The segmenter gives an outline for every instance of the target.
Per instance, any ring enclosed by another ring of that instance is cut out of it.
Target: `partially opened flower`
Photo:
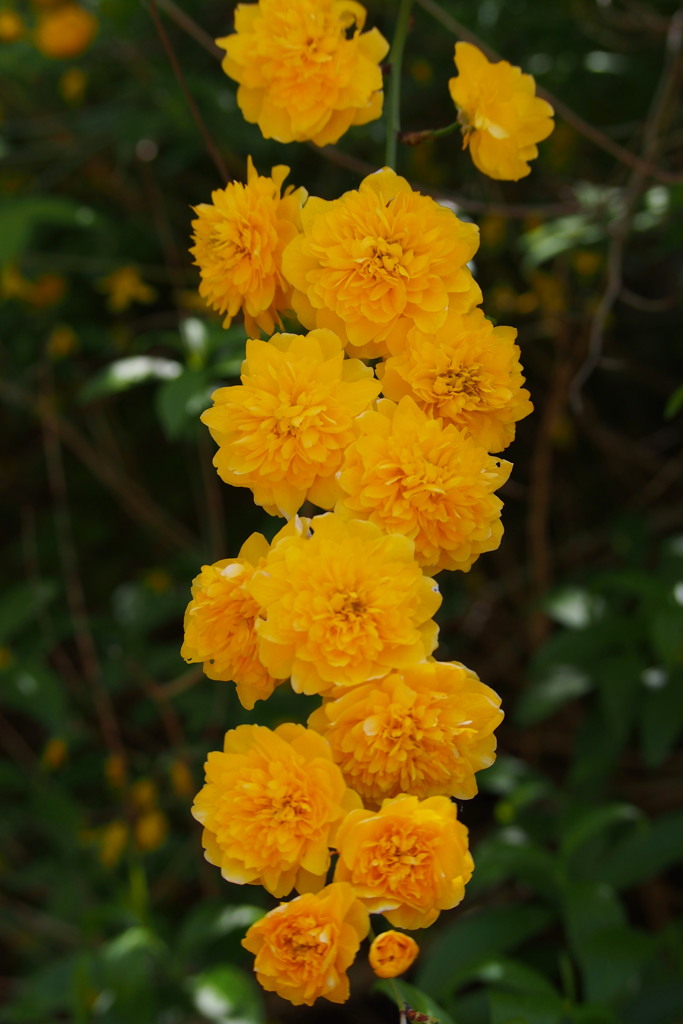
[[[414,544],[400,534],[386,535],[374,523],[343,519],[332,513],[311,519],[312,536],[303,520],[299,534],[286,537],[274,544],[263,568],[254,575],[249,588],[263,610],[257,625],[260,657],[274,676],[290,676],[293,690],[310,694],[327,692],[336,686],[353,686],[385,675],[390,669],[414,664],[430,655],[436,644],[438,628],[431,618],[442,601],[436,584],[422,573],[414,558]]]
[[[283,250],[299,231],[301,206],[306,194],[303,188],[295,190],[290,186],[281,194],[282,185],[290,169],[284,166],[274,166],[271,177],[258,175],[249,157],[247,185],[233,181],[224,188],[212,191],[211,204],[203,203],[194,208],[197,218],[192,222],[194,246],[190,249],[201,275],[199,292],[210,308],[224,316],[224,327],[229,326],[233,318],[243,309],[246,331],[257,336],[260,329],[270,334],[280,322],[280,315],[291,307],[291,288],[282,275],[281,263]]]
[[[202,568],[192,585],[192,598],[185,612],[184,627],[184,640],[180,655],[189,663],[202,663],[205,674],[211,679],[235,682],[239,699],[245,708],[251,709],[256,701],[270,697],[277,683],[259,659],[255,623],[260,613],[259,606],[246,587],[257,567],[263,563],[269,550],[269,544],[261,534],[254,533],[246,541],[236,558],[222,560]]]
[[[352,688],[333,699],[328,699],[309,716],[308,725],[325,736],[349,786],[357,792],[367,806],[378,806],[385,799],[405,793],[422,798],[439,794],[467,800],[477,794],[476,772],[491,765],[495,758],[496,743],[494,730],[503,718],[499,696],[463,665],[453,662],[425,661],[401,671],[393,671],[383,679]]]
[[[537,143],[548,137],[554,128],[552,105],[535,95],[536,87],[533,77],[507,61],[490,62],[477,46],[460,41],[455,47],[455,60],[458,76],[449,80],[449,88],[463,132],[463,147],[469,147],[472,159],[478,169],[491,178],[503,180],[518,180],[530,173],[529,161],[538,155]]]
[[[415,542],[415,557],[428,572],[450,569],[468,570],[480,554],[498,547],[504,530],[500,518],[502,503],[493,492],[506,482],[512,464],[489,455],[462,430],[426,415],[409,396],[396,404],[387,399],[380,400],[377,410],[364,413],[358,420],[358,437],[347,449],[339,478],[344,495],[335,508],[340,513],[370,520],[388,533],[402,533]]]
[[[240,385],[222,388],[213,393],[214,406],[201,416],[219,447],[213,461],[222,479],[232,485],[252,488],[255,502],[272,514],[292,517],[307,499],[324,508],[331,508],[340,493],[335,477],[345,449],[353,437],[353,420],[372,403],[380,389],[371,369],[357,359],[345,359],[341,341],[330,331],[316,329],[306,336],[276,334],[268,341],[248,340]]]
[[[306,327],[329,327],[346,340],[349,353],[371,357],[381,355],[401,343],[412,324],[427,332],[438,329],[444,322],[449,308],[466,311],[481,302],[481,292],[467,266],[478,246],[478,230],[475,225],[460,221],[452,210],[413,190],[407,181],[388,167],[366,177],[357,191],[349,191],[333,202],[311,197],[302,213],[303,233],[288,246],[283,258],[283,271],[294,287],[293,304],[299,318]]]
[[[405,972],[411,967],[418,955],[419,951],[418,945],[412,937],[392,929],[381,933],[372,941],[369,952],[369,962],[375,974],[381,978],[394,978]]]
[[[439,417],[467,431],[477,445],[489,452],[501,452],[515,438],[515,423],[533,411],[519,361],[519,347],[515,344],[516,330],[510,327],[492,325],[479,307],[463,314],[451,309],[443,326],[432,333],[412,328],[402,351],[389,357],[378,369],[384,395],[397,402],[407,394],[432,417]]]
[[[381,117],[383,99],[381,62],[388,52],[388,43],[376,29],[363,33],[366,10],[354,0],[261,0],[255,4],[238,4],[235,11],[235,34],[218,40],[217,44],[227,52],[222,64],[225,73],[238,82],[237,101],[246,120],[258,125],[264,137],[286,142],[309,140],[320,146],[336,142],[351,125],[361,125]]]
[[[286,895],[295,887],[299,892],[316,891],[323,886],[330,863],[329,846],[333,844],[338,825],[348,811],[360,805],[360,798],[346,786],[339,768],[334,764],[328,742],[316,733],[299,724],[285,723],[274,730],[259,725],[241,725],[225,734],[224,751],[210,752],[206,764],[206,783],[195,799],[191,813],[204,825],[203,840],[207,861],[220,867],[224,879],[240,884],[259,883],[278,898]]]
[[[462,900],[466,884],[472,875],[473,863],[468,846],[468,830],[457,820],[456,807],[447,797],[436,796],[420,802],[417,797],[403,794],[392,800],[385,800],[380,811],[354,810],[346,817],[338,832],[336,843],[339,856],[335,871],[335,881],[350,882],[371,913],[382,913],[395,926],[408,929],[427,927],[436,920],[441,910],[453,908]]]
[[[275,992],[295,1005],[312,1005],[319,996],[335,1003],[343,1003],[349,998],[349,982],[346,972],[354,960],[362,941],[369,931],[369,918],[367,910],[357,898],[351,884],[334,882],[315,894],[305,894],[280,905],[250,927],[241,945],[256,955],[254,967],[257,979],[264,989]]]

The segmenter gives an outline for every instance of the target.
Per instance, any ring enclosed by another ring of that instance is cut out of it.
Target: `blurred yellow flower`
[[[480,171],[492,178],[502,180],[518,180],[530,173],[529,161],[538,155],[537,143],[548,137],[553,130],[553,107],[535,95],[536,86],[533,77],[506,61],[490,62],[477,46],[460,41],[455,47],[455,60],[458,76],[449,80],[449,88],[463,132],[463,148],[469,147],[473,162]]]
[[[339,823],[349,811],[360,806],[360,798],[346,786],[340,770],[333,762],[329,744],[318,734],[298,724],[284,723],[274,730],[259,725],[242,725],[226,733],[223,752],[210,751],[206,765],[206,783],[195,799],[191,813],[204,825],[203,840],[206,859],[220,868],[224,879],[238,884],[259,883],[276,897],[286,896],[294,886],[300,892],[318,891],[323,886],[330,863],[330,851]]]
[[[499,696],[463,665],[453,662],[425,661],[399,672],[392,672],[383,679],[354,687],[335,699],[327,700],[309,716],[308,725],[322,734],[330,743],[335,761],[340,767],[347,781],[368,806],[378,806],[385,799],[404,793],[423,798],[439,794],[467,800],[477,794],[476,772],[491,765],[495,758],[496,741],[493,732],[503,718]]]
[[[97,20],[91,12],[72,2],[67,2],[53,9],[47,10],[40,15],[34,34],[35,47],[46,57],[58,59],[68,59],[76,56],[89,47],[99,27]]]
[[[403,794],[394,799],[385,800],[380,811],[354,810],[348,814],[338,831],[336,843],[339,856],[333,880],[350,882],[371,913],[382,913],[395,926],[408,929],[427,927],[437,919],[441,910],[450,909],[461,901],[474,867],[468,846],[468,831],[457,819],[456,806],[445,796],[436,796],[420,801],[414,796]]]
[[[385,535],[374,523],[342,519],[334,513],[315,517],[311,522],[298,520],[298,531],[274,544],[263,568],[255,573],[249,588],[261,607],[263,618],[257,621],[260,657],[273,674],[291,678],[293,690],[310,694],[328,692],[335,686],[357,685],[385,675],[390,669],[409,666],[429,656],[436,645],[438,628],[431,618],[442,601],[436,585],[415,563],[413,543],[400,534]]]
[[[64,324],[59,324],[54,327],[48,336],[46,344],[46,350],[49,356],[53,359],[60,359],[69,355],[78,348],[78,336],[72,327]]]
[[[0,42],[13,42],[20,38],[26,32],[26,27],[23,21],[17,12],[10,8],[0,10]]]
[[[194,792],[194,785],[191,771],[186,761],[178,759],[174,759],[169,766],[169,772],[171,784],[174,792],[178,797],[186,797]]]
[[[99,859],[104,867],[115,867],[125,850],[128,840],[128,827],[125,821],[115,819],[103,827],[99,834]]]
[[[98,289],[107,296],[107,306],[113,312],[121,312],[126,310],[134,303],[148,304],[154,302],[157,297],[157,293],[155,289],[144,283],[137,268],[131,264],[118,268],[110,274],[98,280]]]
[[[261,609],[247,588],[256,568],[263,564],[270,547],[262,534],[254,533],[245,542],[236,558],[222,560],[212,565],[205,565],[192,583],[192,599],[186,609],[184,623],[184,641],[180,654],[188,663],[201,662],[205,673],[211,679],[235,682],[239,699],[245,708],[252,709],[256,701],[267,699],[272,693],[277,683],[259,659],[255,625]]]
[[[347,447],[339,479],[343,494],[335,509],[337,513],[370,520],[386,533],[403,534],[415,543],[415,559],[430,573],[446,569],[468,571],[480,554],[498,548],[503,532],[501,518],[502,503],[493,492],[504,484],[512,470],[509,462],[490,456],[462,430],[426,415],[409,396],[397,403],[381,399],[376,410],[365,413],[358,419],[358,438]]]
[[[375,974],[379,977],[384,979],[398,977],[410,968],[419,954],[419,946],[411,936],[392,930],[388,930],[376,936],[372,942],[369,951],[369,962]]]
[[[275,992],[295,1005],[312,1005],[319,996],[335,1003],[343,1003],[349,998],[349,982],[346,972],[355,958],[361,942],[369,932],[369,915],[349,884],[332,883],[316,894],[305,894],[280,905],[250,927],[241,945],[256,955],[254,968],[258,982],[266,990]]]
[[[520,351],[515,342],[517,331],[510,327],[492,325],[479,307],[465,314],[450,310],[443,326],[436,331],[427,333],[414,328],[409,333],[405,348],[378,367],[383,393],[394,402],[409,394],[430,417],[440,417],[467,432],[477,444],[489,452],[502,452],[515,438],[515,423],[533,411],[519,361]]]
[[[256,4],[238,4],[235,11],[235,34],[216,41],[227,52],[222,65],[227,75],[239,83],[237,100],[246,121],[257,124],[265,138],[273,138],[280,142],[311,141],[320,146],[336,142],[351,125],[361,125],[381,117],[383,95],[380,63],[388,52],[388,43],[376,29],[363,33],[366,13],[361,4],[350,0],[261,0]]]
[[[158,795],[156,784],[151,779],[145,778],[140,778],[131,785],[129,792],[129,798],[132,805],[138,809],[143,810],[149,810],[156,806]]]
[[[104,774],[110,786],[119,789],[125,785],[127,778],[127,769],[125,760],[120,754],[111,754],[105,759],[104,766]]]
[[[301,322],[308,328],[325,327],[335,331],[346,343],[351,354],[372,357],[386,353],[402,341],[413,323],[426,333],[442,326],[450,307],[465,312],[481,301],[481,292],[466,265],[478,247],[478,229],[472,224],[461,222],[451,210],[411,189],[409,183],[387,167],[365,178],[357,191],[349,191],[333,202],[311,197],[302,211],[302,233],[291,242],[283,256],[283,271],[294,287],[293,306]]]
[[[224,316],[223,326],[227,327],[242,308],[247,334],[258,336],[260,329],[270,335],[280,323],[280,314],[291,308],[291,287],[282,275],[282,254],[285,247],[298,233],[300,226],[300,209],[306,194],[305,189],[289,186],[281,196],[281,187],[290,169],[281,165],[272,168],[271,177],[259,176],[249,156],[247,185],[235,181],[211,193],[212,204],[202,203],[193,209],[198,218],[192,222],[194,246],[190,249],[201,276],[199,291],[209,307]]]
[[[151,852],[163,845],[167,837],[169,829],[168,817],[161,811],[157,809],[150,809],[141,813],[135,822],[134,829],[135,844],[142,852]]]
[[[65,101],[72,104],[76,104],[80,103],[84,96],[87,85],[87,78],[83,71],[78,67],[71,67],[62,75],[59,81],[59,90],[62,97]]]
[[[65,741],[60,737],[52,737],[46,744],[42,752],[41,761],[43,765],[53,770],[55,770],[62,766],[68,756],[68,747]]]
[[[352,439],[354,419],[368,407],[380,391],[372,370],[357,359],[345,359],[341,342],[331,331],[315,330],[306,335],[276,334],[268,341],[248,340],[240,385],[222,388],[213,393],[214,406],[201,416],[219,447],[213,461],[221,478],[228,484],[252,488],[255,501],[273,515],[293,516],[307,499],[324,508],[331,508],[340,493],[335,475],[340,466],[345,448]]]

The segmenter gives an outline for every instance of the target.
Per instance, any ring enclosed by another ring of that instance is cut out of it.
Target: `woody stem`
[[[390,70],[388,97],[386,146],[385,164],[396,170],[397,148],[397,143],[400,130],[400,114],[401,72],[404,48],[410,21],[410,17],[413,0],[400,0],[400,4],[395,31],[388,59]]]

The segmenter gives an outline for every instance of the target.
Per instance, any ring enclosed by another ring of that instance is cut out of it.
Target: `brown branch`
[[[218,46],[210,35],[185,12],[181,9],[171,0],[156,0],[157,5],[182,29],[210,54],[220,60],[225,56],[225,52]]]
[[[560,99],[548,90],[538,86],[537,95],[551,103],[557,113],[580,134],[624,164],[660,181],[669,184],[683,184],[683,174],[673,172],[663,169],[635,154],[618,144],[602,131],[582,118]],[[415,0],[418,4],[437,21],[455,35],[476,45],[492,60],[501,60],[500,55],[490,47],[478,36],[447,12],[434,0]]]
[[[172,67],[173,71],[199,131],[204,141],[206,149],[221,177],[223,183],[230,181],[231,177],[223,160],[215,144],[208,131],[186,83],[184,76],[171,42],[162,22],[157,9],[157,0],[149,0],[150,12],[157,31]]]
[[[656,155],[668,107],[680,75],[681,59],[681,47],[683,43],[683,8],[679,8],[671,20],[667,36],[665,57],[662,72],[651,102],[645,129],[642,153],[643,159],[633,171],[623,194],[621,213],[611,227],[611,240],[608,256],[607,281],[590,327],[587,355],[572,384],[571,391],[571,403],[575,410],[581,411],[581,392],[586,382],[599,364],[602,354],[605,330],[608,318],[623,288],[623,265],[626,244],[630,235],[635,208],[648,176],[652,158]]]

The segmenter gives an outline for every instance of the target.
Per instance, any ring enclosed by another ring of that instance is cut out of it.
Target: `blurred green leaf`
[[[83,227],[92,224],[95,216],[92,210],[67,198],[45,195],[34,196],[14,196],[0,200],[0,264],[16,261],[28,246],[33,232],[36,227],[47,224],[74,227]]]
[[[6,589],[0,598],[0,643],[5,643],[13,637],[22,627],[31,622],[35,623],[37,617],[42,609],[54,599],[57,592],[56,584],[52,581],[42,580],[36,583],[26,582],[17,583]]]
[[[402,996],[411,1008],[429,1016],[441,1024],[456,1024],[451,1016],[429,995],[417,987],[399,978],[397,986]],[[389,980],[378,980],[373,986],[373,991],[382,993],[398,1006],[399,1010],[403,1010],[403,1004],[397,1002],[396,991]]]
[[[95,376],[81,389],[80,398],[82,402],[87,403],[101,397],[121,392],[150,381],[172,381],[183,373],[182,365],[177,361],[162,357],[137,355],[116,360]]]
[[[570,1019],[567,1013],[567,1004],[557,995],[536,992],[528,993],[499,991],[494,990],[489,993],[489,1001],[491,1016],[491,1024],[568,1024]]]
[[[642,709],[639,721],[639,728],[642,756],[645,763],[649,768],[656,768],[670,755],[683,730],[683,671],[679,670],[669,673],[660,670],[657,675],[644,675],[645,689],[642,699]]]
[[[156,407],[162,426],[167,437],[172,440],[178,439],[189,429],[196,430],[200,414],[211,405],[211,395],[214,389],[213,379],[203,370],[184,370],[175,379],[167,380],[159,389],[156,396]]]
[[[260,991],[251,976],[239,968],[228,965],[218,965],[195,976],[189,980],[189,986],[192,993],[194,1005],[204,1018],[217,1024],[263,1024],[265,1017],[262,999]]]
[[[522,693],[513,713],[516,723],[522,726],[528,726],[548,718],[567,703],[589,692],[592,687],[591,679],[585,671],[576,665],[568,664],[558,664],[551,667],[540,680],[533,683]]]

